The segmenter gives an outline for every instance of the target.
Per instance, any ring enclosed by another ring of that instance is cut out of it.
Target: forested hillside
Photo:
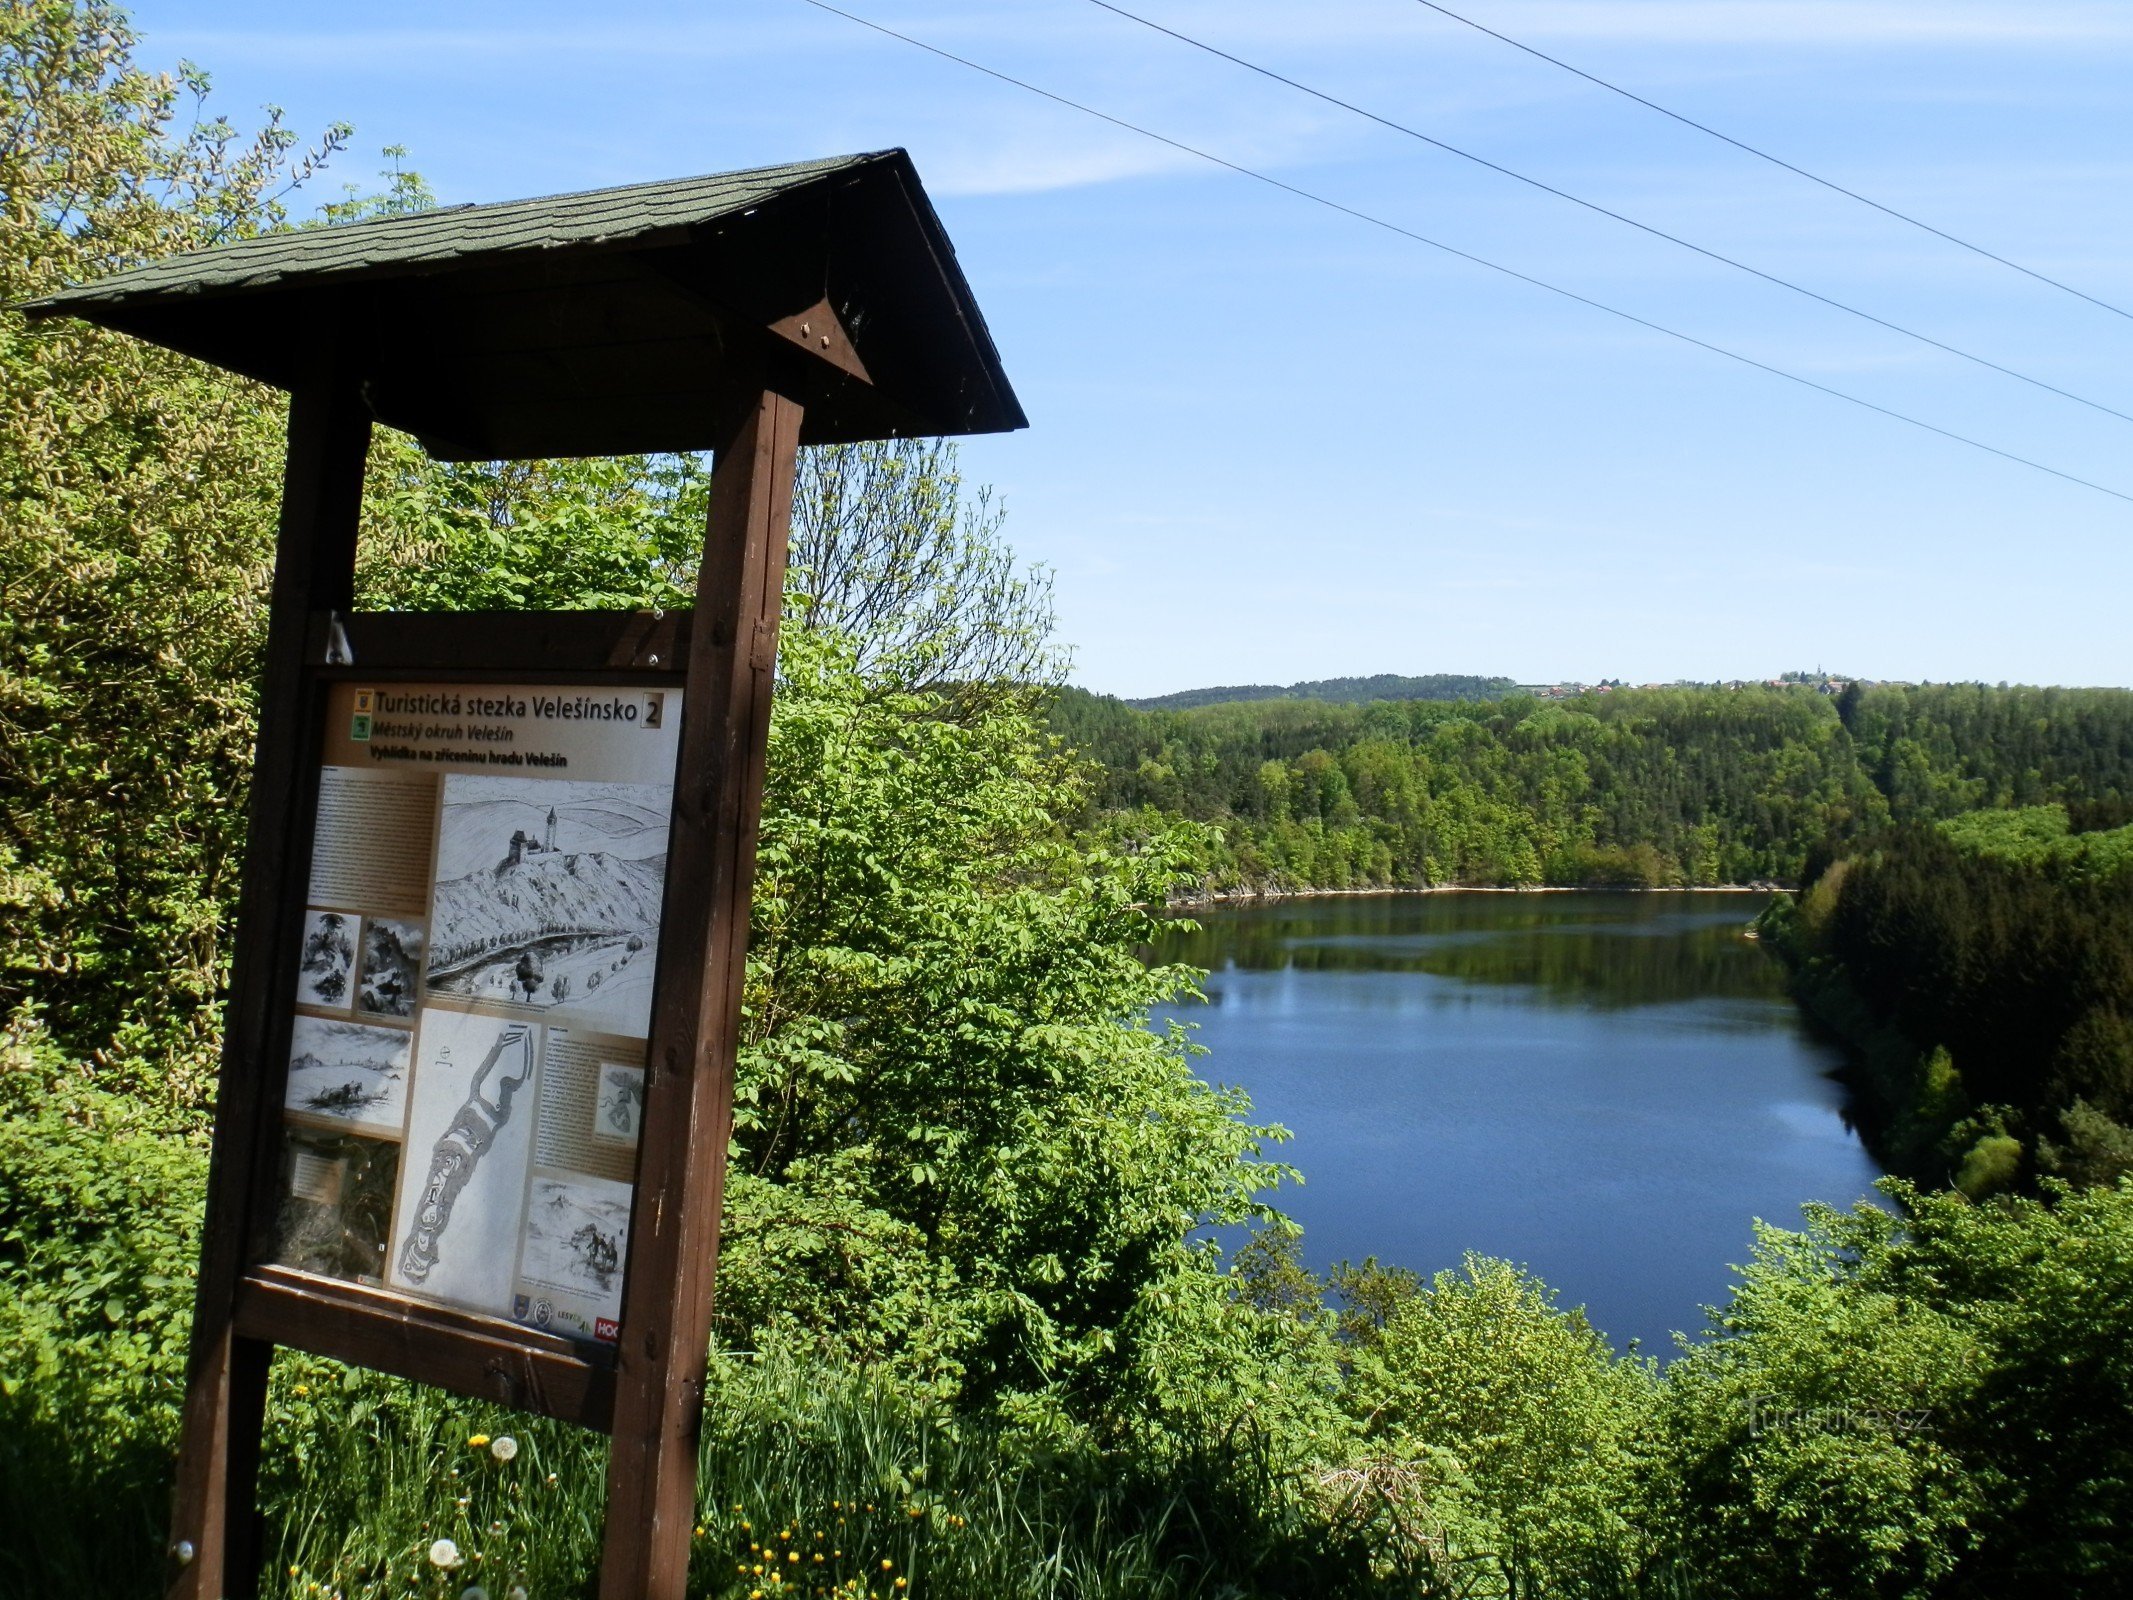
[[[2123,801],[2069,810],[2058,805],[1968,813],[1936,824],[1896,827],[1822,863],[1796,905],[1783,902],[1762,920],[1766,937],[1792,966],[1801,999],[1857,1046],[1858,1082],[1886,1153],[1905,1170],[1979,1195],[2056,1175],[2084,1183],[2111,1183],[2133,1171],[2133,826],[2099,826],[2127,815]]]
[[[1394,886],[1456,883],[1657,885],[1799,880],[1813,852],[1907,820],[1932,820],[1979,808],[2044,804],[2111,805],[2133,796],[2133,690],[1886,685],[1827,696],[1808,686],[1623,690],[1546,703],[1521,694],[1482,703],[1270,701],[1155,713],[1070,689],[1054,705],[1052,728],[1103,767],[1098,810],[1115,818],[1146,809],[1218,825],[1201,863],[1211,889]]]

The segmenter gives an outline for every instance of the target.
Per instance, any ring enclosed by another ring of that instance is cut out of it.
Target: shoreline
[[[1165,902],[1165,910],[1254,902],[1312,898],[1476,894],[1526,895],[1568,893],[1687,894],[1716,893],[1793,893],[1796,887],[1774,881],[1709,885],[1471,885],[1385,886],[1358,888],[1259,888],[1210,891],[1176,897]]]

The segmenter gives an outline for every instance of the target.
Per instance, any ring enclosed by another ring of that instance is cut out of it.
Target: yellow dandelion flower
[[[888,1558],[883,1558],[880,1564],[883,1571],[888,1571],[893,1569],[894,1561]]]
[[[801,1554],[797,1551],[792,1551],[788,1553],[788,1560],[793,1563],[798,1563],[801,1559]]]
[[[476,1433],[468,1438],[467,1447],[474,1449],[486,1448],[490,1442],[490,1436],[483,1433]]]
[[[895,1579],[893,1587],[898,1590],[902,1590],[906,1588],[907,1582],[904,1577],[900,1576]]]

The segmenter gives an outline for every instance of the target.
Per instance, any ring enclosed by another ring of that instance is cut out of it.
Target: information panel
[[[680,717],[678,690],[453,683],[331,684],[307,909],[302,928],[286,1088],[279,1209],[265,1258],[298,1270],[377,1286],[590,1341],[618,1338]]]

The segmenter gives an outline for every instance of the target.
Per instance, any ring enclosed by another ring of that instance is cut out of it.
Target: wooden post
[[[600,1600],[683,1600],[695,1513],[697,1454],[752,891],[801,405],[767,388],[744,413],[716,457],[685,685],[657,987],[653,1000],[643,1131],[617,1363]]]
[[[351,605],[356,537],[371,420],[352,378],[323,369],[292,394],[283,495],[260,698],[259,730],[212,1150],[209,1196],[189,1356],[168,1565],[171,1600],[246,1600],[256,1593],[260,1558],[254,1491],[272,1345],[237,1335],[232,1317],[249,1244],[249,1211],[281,1122],[265,1086],[277,1081],[275,1053],[286,1049],[287,1008],[276,1003],[293,990],[297,929],[305,885],[295,880],[308,853],[314,729],[303,658],[311,617]]]

